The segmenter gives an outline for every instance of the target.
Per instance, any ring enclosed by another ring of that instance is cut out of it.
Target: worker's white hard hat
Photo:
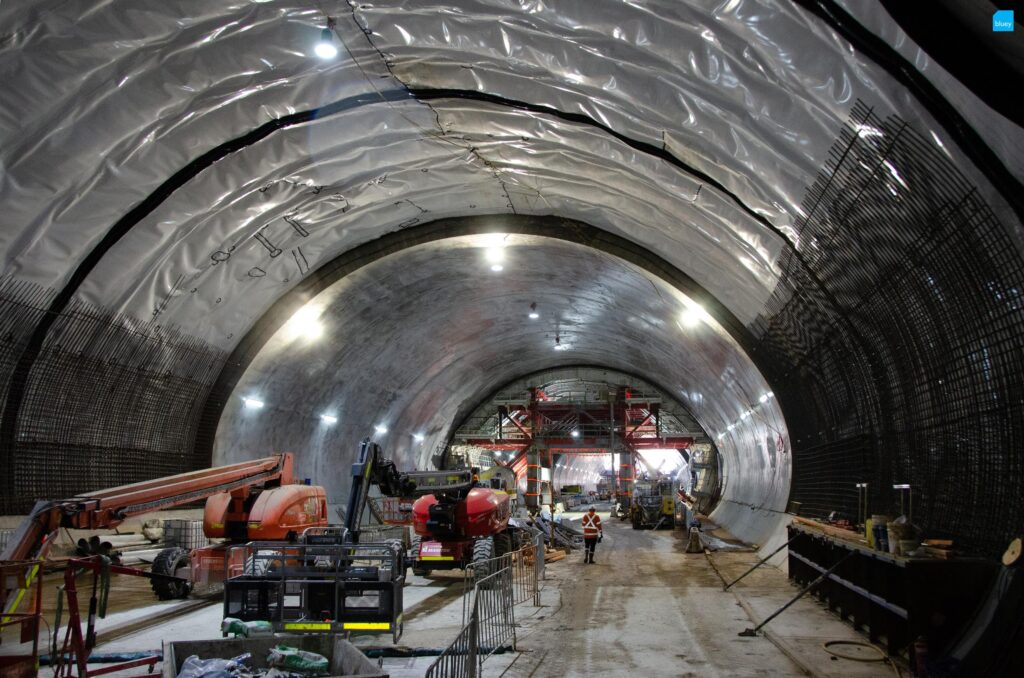
[[[591,505],[590,507],[589,505],[589,510],[593,511],[594,509],[595,511],[595,506]]]

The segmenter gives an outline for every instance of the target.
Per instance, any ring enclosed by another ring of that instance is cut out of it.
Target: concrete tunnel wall
[[[292,420],[293,410],[265,411],[260,426],[239,417],[233,384],[252,359],[245,342],[269,330],[277,304],[347,256],[442,221],[480,215],[554,219],[563,239],[628,242],[631,265],[648,273],[605,291],[613,308],[648,308],[644,334],[620,318],[607,346],[587,345],[588,356],[611,366],[633,364],[722,401],[706,401],[702,421],[731,459],[720,519],[742,536],[760,540],[788,494],[809,515],[854,514],[857,482],[868,481],[871,511],[893,510],[893,482],[914,485],[915,518],[934,535],[956,537],[967,550],[995,556],[1024,520],[1020,440],[1024,432],[1023,134],[1014,110],[993,109],[907,37],[881,4],[833,2],[621,3],[565,0],[556,4],[482,0],[417,7],[389,0],[339,5],[334,31],[340,58],[319,61],[311,48],[332,10],[298,3],[138,2],[131,7],[83,1],[0,5],[0,206],[0,388],[0,511],[25,512],[37,496],[60,496],[206,466],[214,449],[257,456],[269,451],[260,431],[282,446],[352,449],[343,421],[329,435]],[[489,335],[470,318],[453,336],[449,356],[407,345],[415,334],[386,338],[431,371],[400,374],[361,346],[348,349],[389,376],[368,383],[359,416],[394,416],[393,431],[422,426],[435,446],[456,410],[514,371],[509,363],[562,364],[541,354],[501,352],[529,346],[525,334]],[[689,372],[674,334],[653,322],[665,311],[640,298],[641,279],[670,300],[657,278],[697,299],[751,361],[716,360],[725,369]],[[285,399],[298,378],[267,363],[245,377]],[[372,317],[327,314],[360,342],[374,332]],[[768,420],[787,435],[771,440],[755,414],[763,386],[776,395]],[[326,455],[309,472],[334,473],[348,461]],[[362,313],[388,313],[340,295],[335,304]],[[344,385],[323,383],[309,397],[337,398]],[[330,376],[327,353],[302,368]],[[387,442],[411,461],[418,456],[396,438]],[[424,287],[450,280],[439,271],[418,283]],[[595,254],[555,247],[570,261]],[[622,263],[599,256],[593,265],[618,270]],[[652,348],[618,342],[642,335]],[[392,297],[436,295],[402,289]],[[467,295],[486,305],[485,289]],[[412,282],[412,270],[390,278]]]
[[[301,334],[295,320],[285,324],[255,357],[234,389],[218,429],[213,461],[225,464],[251,457],[255,449],[288,449],[296,452],[298,473],[326,486],[331,500],[341,504],[349,484],[349,464],[362,437],[371,435],[402,468],[432,468],[429,458],[443,446],[458,420],[501,385],[542,369],[589,364],[629,371],[658,384],[687,406],[704,428],[723,431],[742,416],[743,427],[718,441],[727,471],[722,504],[757,505],[762,511],[728,523],[741,538],[763,543],[776,529],[789,492],[789,454],[776,454],[774,440],[787,436],[780,412],[765,381],[734,340],[709,317],[693,328],[680,323],[690,300],[664,281],[616,257],[571,242],[523,235],[483,236],[450,238],[403,250],[350,273],[307,302],[324,334],[313,339]],[[497,242],[504,270],[493,272],[488,257]],[[265,405],[259,409],[245,406],[243,398],[257,398]],[[535,304],[541,318],[530,320],[531,303]],[[324,413],[337,417],[338,422],[323,422]]]

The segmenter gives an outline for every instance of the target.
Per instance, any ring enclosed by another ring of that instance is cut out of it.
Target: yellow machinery
[[[630,509],[630,516],[633,529],[656,529],[660,527],[674,528],[675,519],[675,490],[673,482],[668,479],[654,481],[639,481],[635,483],[632,503]]]

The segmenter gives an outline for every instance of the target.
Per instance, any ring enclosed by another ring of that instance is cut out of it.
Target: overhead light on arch
[[[289,320],[286,326],[290,338],[295,339],[301,337],[311,341],[321,337],[324,330],[323,324],[320,320],[322,309],[312,304],[308,304],[297,311]]]
[[[492,271],[499,272],[503,270],[503,263],[505,259],[505,242],[506,234],[497,233],[482,235],[482,240],[484,247],[484,255],[485,261],[489,264]]]
[[[247,397],[243,397],[242,399],[245,407],[249,409],[258,409],[263,408],[265,403],[257,398]]]
[[[686,307],[680,315],[680,323],[685,327],[690,328],[694,328],[707,321],[709,316],[703,306],[693,300],[686,299]]]
[[[416,443],[422,443],[426,437],[422,434],[416,433],[412,435]]]
[[[336,416],[328,414],[321,414],[320,418],[325,425],[331,425],[336,424],[338,420]]]
[[[379,424],[374,426],[376,433],[377,433],[382,435],[387,433],[388,432],[388,428],[384,425],[383,424]]]
[[[327,27],[322,30],[320,39],[314,47],[315,54],[320,58],[326,60],[335,58],[338,53],[338,49],[335,43],[333,29],[335,25],[334,19],[329,17],[327,21]]]

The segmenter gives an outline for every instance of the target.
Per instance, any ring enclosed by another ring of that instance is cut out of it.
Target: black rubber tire
[[[474,564],[489,560],[495,556],[495,544],[493,538],[488,537],[476,540],[473,545],[472,560]],[[477,580],[481,579],[490,575],[493,563],[485,565],[481,565],[474,567],[475,575]]]
[[[419,535],[414,534],[410,540],[410,552],[414,554],[411,558],[412,566],[412,574],[419,576],[428,576],[431,569],[420,566],[418,558],[422,539]]]
[[[506,532],[510,537],[512,551],[517,550],[531,543],[531,538],[526,530],[510,526]]]
[[[187,550],[177,547],[171,547],[161,551],[154,560],[151,571],[156,574],[173,575],[178,569],[189,565],[190,554]],[[158,599],[163,600],[182,599],[187,597],[192,587],[190,582],[182,582],[157,579],[150,579],[151,586]]]
[[[494,554],[497,558],[513,551],[513,542],[512,535],[507,532],[497,534],[493,537],[494,543]]]

